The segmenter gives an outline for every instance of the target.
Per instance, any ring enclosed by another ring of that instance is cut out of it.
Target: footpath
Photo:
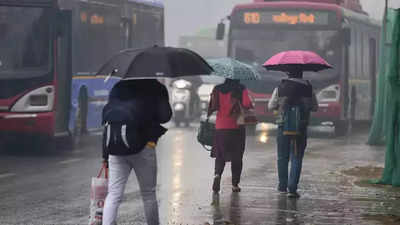
[[[277,193],[275,137],[271,137],[265,145],[249,140],[245,163],[248,164],[243,175],[242,184],[243,191],[237,195],[230,191],[230,177],[225,176],[224,185],[224,191],[218,196],[214,196],[211,205],[208,209],[214,220],[205,224],[234,224],[241,225],[250,224],[254,225],[273,224],[313,224],[317,225],[328,224],[342,225],[347,224],[366,224],[389,225],[400,224],[400,189],[389,186],[369,184],[368,180],[380,178],[384,164],[384,147],[375,147],[366,145],[367,134],[363,132],[339,139],[327,136],[310,138],[304,161],[303,170],[299,191],[302,197],[298,199],[289,199],[284,195]]]

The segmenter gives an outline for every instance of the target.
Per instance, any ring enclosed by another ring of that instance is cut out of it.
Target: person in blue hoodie
[[[301,197],[300,196],[297,191],[299,181],[302,168],[302,163],[307,142],[307,129],[309,120],[310,112],[318,110],[318,103],[312,87],[309,81],[303,79],[303,70],[294,66],[288,73],[289,78],[281,81],[277,88],[274,89],[272,96],[268,104],[268,110],[276,110],[281,119],[278,121],[277,148],[278,160],[277,164],[279,181],[278,190],[281,193],[286,193],[289,191],[288,197],[295,198]],[[301,120],[298,134],[294,135],[290,135],[285,132],[284,120],[290,120],[286,117],[288,111],[292,106],[301,108]],[[288,169],[289,161],[291,162],[290,173]]]
[[[157,141],[167,130],[160,125],[169,121],[172,115],[172,110],[169,103],[169,96],[166,87],[155,79],[148,79],[146,80],[139,80],[121,81],[115,85],[111,91],[108,104],[103,108],[103,121],[106,125],[105,133],[103,136],[103,159],[109,168],[109,176],[108,193],[105,203],[103,213],[103,225],[114,225],[117,217],[118,208],[121,202],[126,184],[131,171],[134,170],[137,177],[144,205],[147,224],[152,225],[158,225],[159,221],[158,206],[156,194],[157,170],[156,149]],[[128,128],[120,125],[124,120],[129,122]],[[112,143],[120,137],[120,142],[114,144]],[[120,132],[115,132],[115,127],[117,127]]]

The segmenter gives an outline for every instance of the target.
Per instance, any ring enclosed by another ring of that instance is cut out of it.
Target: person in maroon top
[[[240,111],[239,104],[246,109],[253,108],[252,103],[248,95],[248,91],[238,80],[226,79],[224,83],[216,86],[212,92],[208,112],[208,118],[213,112],[217,111],[216,120],[216,131],[214,143],[211,153],[211,157],[215,158],[215,175],[212,190],[213,188],[214,193],[218,193],[220,189],[220,184],[221,178],[226,162],[231,162],[232,178],[232,192],[239,192],[241,190],[239,186],[242,169],[242,161],[245,148],[245,140],[246,138],[245,127],[237,124],[237,118]]]

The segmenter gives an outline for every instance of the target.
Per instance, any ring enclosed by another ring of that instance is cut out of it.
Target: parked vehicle
[[[0,135],[12,135],[17,137],[21,136],[32,135],[53,139],[57,137],[67,137],[74,143],[78,142],[82,134],[92,131],[97,132],[101,127],[101,115],[102,109],[107,101],[109,92],[118,79],[111,79],[105,83],[106,76],[99,76],[95,75],[100,66],[112,55],[124,48],[141,48],[153,45],[164,45],[164,7],[161,1],[155,0],[140,0],[114,1],[102,0],[92,1],[38,0],[20,0],[16,1],[0,0]]]
[[[208,107],[210,99],[210,95],[215,85],[216,84],[211,84],[205,83],[200,86],[197,92],[199,96],[200,100],[200,108],[202,113],[207,112]]]
[[[307,50],[316,52],[333,65],[334,69],[316,73],[308,72],[304,74],[305,79],[309,79],[317,91],[317,95],[320,105],[318,112],[312,114],[313,123],[318,124],[329,122],[334,126],[336,135],[344,135],[347,131],[348,125],[357,122],[370,122],[373,114],[376,96],[376,79],[379,54],[380,24],[368,16],[362,9],[358,0],[351,0],[343,2],[335,0],[305,0],[301,1],[287,0],[266,1],[262,0],[255,0],[251,3],[236,5],[229,17],[230,21],[229,34],[227,38],[229,56],[256,66],[260,66],[269,58],[279,52],[290,50]],[[273,88],[258,88],[260,83],[248,86],[251,96],[255,100],[256,109],[261,121],[270,121],[274,119],[272,113],[265,110],[272,92]],[[225,24],[220,22],[217,31],[217,40],[224,39]],[[262,76],[274,76],[271,72],[263,71]]]
[[[200,102],[194,87],[193,86],[192,82],[183,79],[179,79],[172,82],[171,85],[172,89],[171,90],[171,103],[173,111],[173,121],[175,122],[176,126],[180,126],[181,122],[185,124],[185,126],[189,126],[191,122],[199,117],[200,106]]]
[[[200,99],[200,104],[201,112],[202,114],[206,113],[208,109],[208,105],[210,100],[210,95],[214,87],[219,84],[224,82],[224,78],[215,76],[202,76],[201,79],[202,79],[202,83],[198,89],[197,92]]]

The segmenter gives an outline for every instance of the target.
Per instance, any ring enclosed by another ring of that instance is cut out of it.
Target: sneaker
[[[300,198],[300,195],[296,192],[289,192],[288,197],[291,198]]]
[[[287,194],[288,193],[287,190],[282,189],[278,189],[279,194]]]
[[[280,194],[287,194],[287,188],[282,188],[278,187],[278,189],[277,189],[279,193]]]
[[[237,185],[233,185],[232,187],[232,191],[235,192],[240,192],[241,190],[241,188]]]
[[[220,191],[220,187],[221,177],[220,175],[215,175],[213,184],[212,189],[214,193],[218,193]]]

